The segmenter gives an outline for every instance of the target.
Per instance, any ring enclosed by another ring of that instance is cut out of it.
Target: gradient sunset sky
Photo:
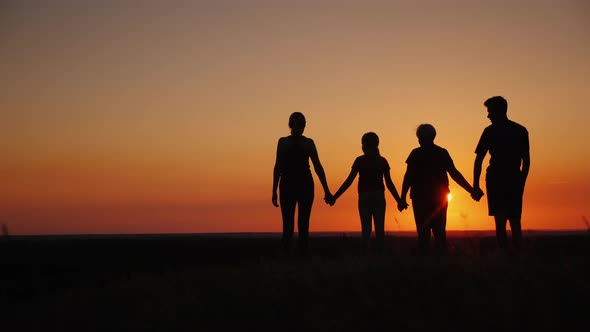
[[[360,140],[363,133],[374,130],[381,138],[380,151],[392,166],[392,178],[399,191],[409,152],[418,145],[414,130],[420,123],[431,123],[438,129],[437,144],[448,149],[457,167],[471,183],[475,147],[484,128],[490,123],[483,102],[490,96],[502,95],[509,101],[508,117],[529,129],[531,149],[531,169],[524,197],[523,229],[585,229],[582,216],[590,217],[590,1],[280,1],[79,1],[3,1],[0,7],[0,224],[6,224],[11,234],[192,233],[209,232],[281,232],[280,210],[271,205],[272,174],[278,137],[289,135],[288,116],[298,110],[307,116],[306,136],[314,139],[332,191],[336,192],[361,150]],[[326,205],[315,173],[316,195],[310,231],[360,231],[355,182],[333,208]],[[493,218],[488,216],[486,196],[478,203],[452,181],[453,198],[448,211],[448,229],[493,229]],[[401,213],[388,193],[386,231],[415,230],[411,208]]]

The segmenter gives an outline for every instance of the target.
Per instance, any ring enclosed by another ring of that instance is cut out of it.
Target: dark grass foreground
[[[48,239],[13,239],[1,242],[0,331],[254,331],[261,330],[292,331],[359,331],[468,330],[472,331],[539,330],[590,331],[590,235],[570,235],[566,236],[528,236],[520,256],[497,251],[492,237],[450,238],[450,252],[445,256],[420,257],[416,254],[414,237],[388,237],[385,255],[358,256],[358,237],[312,237],[310,257],[281,257],[278,252],[279,240],[274,238],[175,236],[126,238]]]

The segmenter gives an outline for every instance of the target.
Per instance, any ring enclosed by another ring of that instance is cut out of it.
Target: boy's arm
[[[402,186],[401,199],[403,202],[407,202],[406,197],[408,192],[410,188],[411,179],[412,175],[412,171],[409,165],[408,166],[404,175]]]
[[[468,182],[464,177],[456,168],[449,169],[449,173],[452,179],[464,189],[471,194],[472,193],[474,192],[474,189]]]
[[[408,166],[404,175],[403,181],[402,184],[402,191],[398,205],[398,209],[400,212],[408,208],[408,204],[406,198],[408,192],[410,188],[411,179],[412,175],[412,172],[409,166]]]

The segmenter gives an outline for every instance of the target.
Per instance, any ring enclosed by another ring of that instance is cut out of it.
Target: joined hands
[[[473,188],[472,193],[471,191],[471,196],[475,201],[479,202],[480,200],[484,195],[483,191],[479,188]]]
[[[332,194],[328,193],[329,194],[326,194],[324,198],[325,202],[331,206],[335,205],[336,199]]]
[[[400,200],[397,205],[399,212],[401,212],[409,207],[409,204],[404,200]]]

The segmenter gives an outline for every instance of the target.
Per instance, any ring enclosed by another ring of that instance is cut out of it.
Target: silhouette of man
[[[294,222],[296,206],[298,210],[298,241],[301,254],[307,254],[308,248],[309,225],[314,196],[314,183],[309,163],[310,158],[324,191],[326,198],[331,199],[332,195],[329,190],[326,178],[314,141],[310,138],[303,136],[306,125],[306,120],[303,114],[299,112],[293,112],[289,118],[289,126],[292,135],[278,139],[276,159],[273,174],[272,203],[277,208],[280,202],[283,225],[282,243],[285,253],[289,253],[294,230]],[[280,199],[277,193],[277,187],[280,192]]]
[[[513,245],[516,250],[520,249],[522,241],[521,218],[524,187],[530,169],[530,158],[528,130],[523,126],[507,118],[507,100],[500,96],[495,96],[488,99],[483,103],[487,110],[491,125],[485,128],[475,151],[476,155],[474,166],[474,176],[473,187],[479,190],[479,181],[482,169],[482,162],[487,153],[490,152],[490,160],[486,172],[486,186],[489,215],[495,217],[496,237],[500,248],[507,248],[507,238],[506,225],[509,220]]]
[[[441,253],[446,250],[446,227],[449,187],[448,173],[454,181],[471,194],[475,200],[479,200],[482,194],[474,189],[457,169],[448,151],[433,143],[437,132],[431,124],[421,124],[417,129],[416,133],[420,146],[412,151],[406,160],[407,168],[403,181],[401,198],[402,202],[397,206],[400,211],[407,207],[406,196],[411,187],[410,197],[412,201],[414,215],[418,236],[418,243],[421,253],[425,253],[429,250],[431,230],[435,239],[435,248]]]

